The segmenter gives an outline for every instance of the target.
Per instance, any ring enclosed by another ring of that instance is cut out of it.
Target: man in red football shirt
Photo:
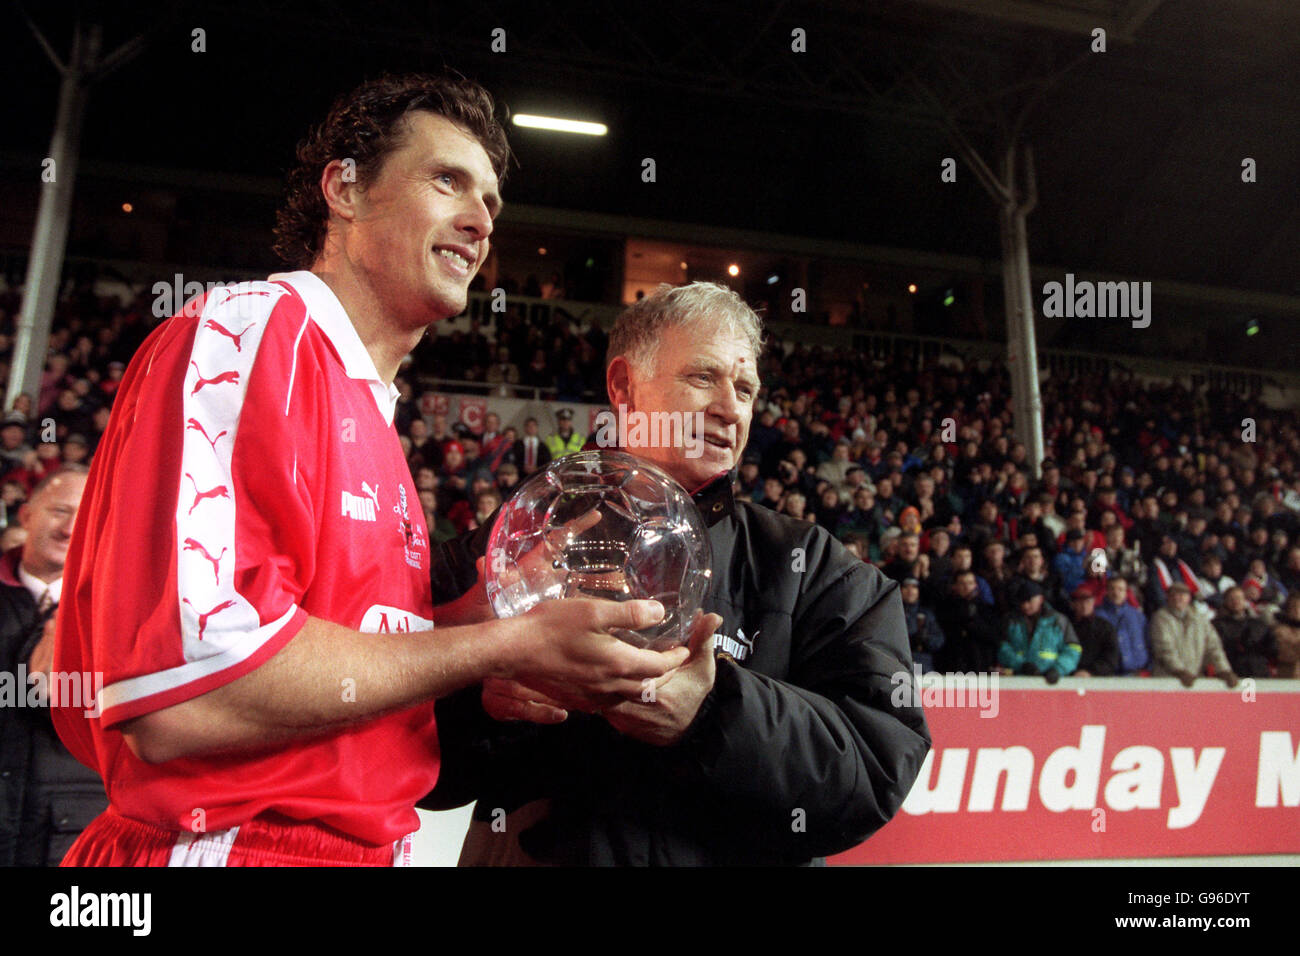
[[[435,612],[431,600],[428,531],[394,425],[396,371],[431,323],[463,311],[470,281],[486,258],[509,149],[489,95],[471,82],[415,76],[381,78],[342,98],[300,149],[277,230],[279,252],[301,270],[210,292],[154,331],[130,364],[96,458],[68,557],[54,668],[103,673],[97,710],[58,709],[55,724],[72,753],[104,776],[111,807],[85,831],[63,862],[72,865],[390,864],[408,857],[415,801],[431,789],[440,768],[433,700],[489,677],[564,683],[591,694],[631,692],[672,672],[688,655],[684,647],[663,654],[632,648],[609,635],[610,628],[643,628],[663,613],[655,602],[555,601],[515,620],[494,621],[480,588]]]

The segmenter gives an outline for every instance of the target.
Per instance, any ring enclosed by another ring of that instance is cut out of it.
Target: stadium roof
[[[507,201],[998,259],[996,207],[957,154],[945,125],[952,124],[995,166],[1023,109],[1023,137],[1035,148],[1039,204],[1029,221],[1031,256],[1073,269],[1300,296],[1300,135],[1300,4],[1285,0],[879,0],[799,0],[761,5],[710,0],[629,4],[594,1],[465,4],[253,2],[144,3],[83,5],[85,18],[104,22],[104,50],[148,32],[142,52],[97,85],[90,101],[82,152],[89,159],[278,178],[291,160],[293,144],[339,92],[376,72],[452,65],[487,84],[513,110],[594,118],[611,126],[601,140],[511,129],[519,164],[507,184]],[[59,78],[29,33],[9,14],[12,28],[0,32],[9,90],[23,90],[0,134],[3,154],[44,155],[55,110]],[[29,1],[24,6],[56,49],[66,49],[72,18]],[[958,182],[940,182],[940,162],[958,156]],[[643,159],[656,159],[656,183],[641,181]],[[1106,53],[1090,52],[1097,27],[1107,31]],[[1257,182],[1241,181],[1245,158],[1256,163]],[[205,53],[192,52],[194,29],[204,29]],[[795,30],[805,31],[806,53],[791,50]],[[491,49],[496,28],[505,29],[505,52]]]

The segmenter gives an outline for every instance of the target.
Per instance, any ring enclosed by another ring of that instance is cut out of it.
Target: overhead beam
[[[1055,4],[1022,0],[912,0],[918,4],[1014,24],[1076,34],[1089,35],[1098,27],[1106,29],[1108,34],[1122,35],[1122,20],[1114,15],[1095,14],[1075,9],[1068,9]],[[1147,5],[1151,0],[1138,0],[1137,6]],[[1131,34],[1122,38],[1131,40]]]
[[[1161,4],[1164,0],[1131,0],[1117,16],[1117,32],[1121,39],[1132,42],[1137,31]]]

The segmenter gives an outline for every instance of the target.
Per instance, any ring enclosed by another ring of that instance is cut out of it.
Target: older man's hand
[[[603,716],[615,729],[630,737],[655,746],[669,746],[679,741],[696,716],[702,703],[712,689],[716,673],[716,663],[713,650],[713,636],[723,619],[717,614],[703,614],[696,620],[689,639],[690,657],[656,685],[646,684],[640,695],[629,697],[616,705],[603,710]]]

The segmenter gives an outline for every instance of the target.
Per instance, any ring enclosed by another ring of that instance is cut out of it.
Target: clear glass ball
[[[496,615],[503,618],[523,614],[543,600],[581,596],[616,600],[655,599],[665,605],[665,617],[658,625],[640,631],[616,630],[615,636],[636,646],[663,650],[687,642],[692,619],[703,602],[711,577],[711,548],[702,515],[684,488],[658,468],[621,451],[589,451],[563,457],[525,481],[501,509],[491,532],[487,553],[487,594]]]

